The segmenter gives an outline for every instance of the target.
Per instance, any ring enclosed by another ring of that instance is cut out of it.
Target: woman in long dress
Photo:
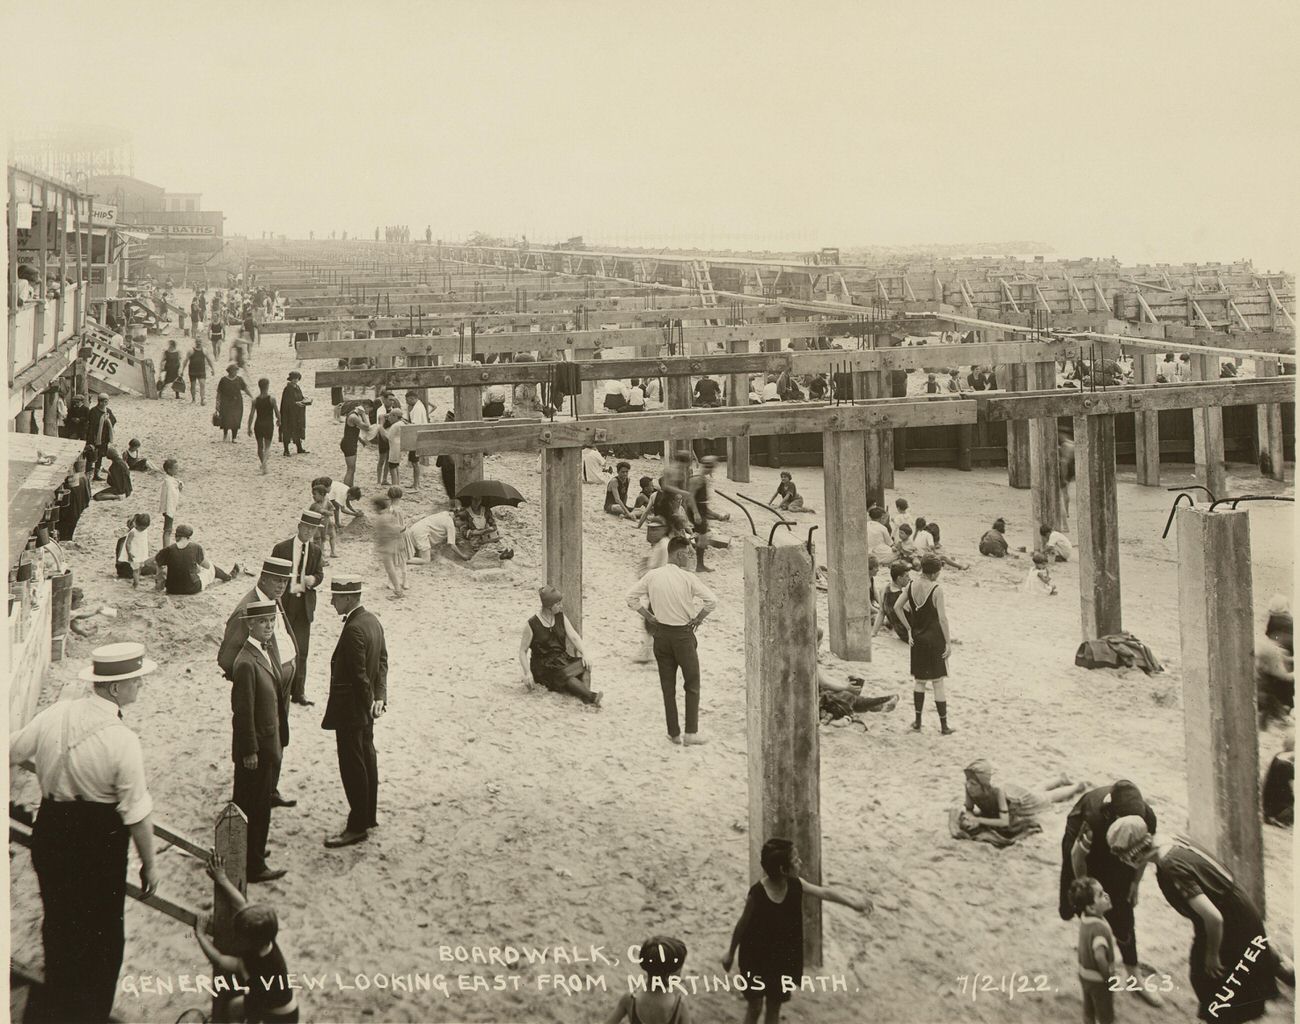
[[[946,617],[943,593],[937,584],[942,563],[936,555],[928,554],[921,559],[922,581],[913,580],[896,603],[896,612],[908,621],[911,671],[914,681],[915,720],[912,729],[920,732],[927,682],[933,682],[935,701],[943,736],[956,732],[947,725],[946,677],[950,635]]]
[[[1152,837],[1142,816],[1128,816],[1117,819],[1107,830],[1107,843],[1118,859],[1135,868],[1150,863],[1155,864],[1158,885],[1170,907],[1193,923],[1194,935],[1189,955],[1189,977],[1198,1001],[1198,1019],[1226,1024],[1259,1019],[1266,1011],[1266,1001],[1278,998],[1278,978],[1294,987],[1294,968],[1279,955],[1268,938],[1261,914],[1227,869],[1210,854],[1184,837]]]
[[[243,419],[243,395],[248,394],[252,397],[243,378],[238,375],[238,367],[233,363],[227,366],[226,375],[218,381],[216,392],[216,410],[217,424],[221,429],[223,442],[228,434],[232,443],[236,442]]]
[[[290,455],[290,443],[295,444],[298,454],[308,454],[303,445],[306,427],[306,411],[308,403],[303,394],[300,383],[301,373],[295,370],[289,373],[287,382],[282,391],[279,407],[280,411],[280,437],[285,457]]]
[[[248,434],[255,437],[262,475],[268,474],[268,460],[276,425],[280,420],[280,414],[275,399],[269,392],[270,382],[266,377],[258,380],[259,394],[252,400],[248,424]]]

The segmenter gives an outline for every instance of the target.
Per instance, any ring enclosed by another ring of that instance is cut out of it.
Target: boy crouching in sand
[[[211,915],[200,914],[194,926],[194,935],[213,968],[236,977],[243,989],[243,994],[219,998],[213,1021],[245,1021],[249,1024],[297,1024],[299,1016],[294,990],[289,986],[287,965],[277,942],[278,920],[274,909],[264,904],[249,904],[226,874],[222,858],[213,851],[205,867],[208,874],[226,894],[236,911],[233,922],[237,956],[226,956],[218,951],[206,934]]]
[[[1104,915],[1112,906],[1110,899],[1099,881],[1087,876],[1074,879],[1069,890],[1070,904],[1080,920],[1078,948],[1078,972],[1082,989],[1083,1017],[1086,1024],[1110,1024],[1114,1021],[1113,996],[1111,984],[1115,961],[1115,939],[1111,928]]]

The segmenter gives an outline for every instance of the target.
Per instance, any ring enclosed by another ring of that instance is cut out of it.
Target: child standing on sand
[[[395,599],[404,597],[406,586],[405,572],[406,550],[403,531],[387,497],[377,497],[372,501],[376,512],[373,524],[376,550],[382,567],[387,575]]]
[[[1112,979],[1115,962],[1115,936],[1104,915],[1112,908],[1111,900],[1100,882],[1087,876],[1074,879],[1069,890],[1070,905],[1079,918],[1080,926],[1078,945],[1078,972],[1082,993],[1085,1024],[1110,1024],[1114,1019]]]
[[[336,557],[336,540],[337,532],[334,509],[328,498],[328,485],[319,479],[312,484],[312,501],[308,509],[319,513],[322,517],[322,525],[319,530],[318,543],[328,542],[330,559]]]
[[[775,838],[764,842],[760,855],[764,877],[750,888],[743,913],[734,930],[730,946],[722,962],[725,970],[730,971],[737,948],[740,952],[740,969],[747,979],[745,1024],[757,1024],[762,1007],[766,1001],[765,1024],[778,1024],[781,1006],[800,985],[803,972],[803,945],[802,906],[804,894],[847,906],[864,914],[872,912],[873,905],[869,899],[861,899],[802,880],[797,873],[802,863],[791,841]]]
[[[657,935],[646,940],[639,948],[639,963],[647,977],[645,992],[624,994],[607,1020],[605,1024],[619,1024],[626,1019],[631,1024],[691,1024],[692,1019],[680,984],[674,985],[671,980],[679,974],[687,954],[686,945],[676,938]]]

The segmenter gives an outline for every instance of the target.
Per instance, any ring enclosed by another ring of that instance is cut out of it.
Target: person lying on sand
[[[963,826],[1008,829],[1015,833],[1042,829],[1037,817],[1053,804],[1074,799],[1090,788],[1086,782],[1072,783],[1063,773],[1033,790],[1011,783],[996,787],[992,782],[994,768],[988,760],[978,759],[965,768],[965,808],[958,820]]]
[[[817,677],[819,696],[835,695],[844,700],[852,712],[891,712],[896,708],[899,696],[867,697],[862,695],[862,689],[865,681],[862,677],[848,676],[848,685],[840,685],[833,682],[822,667],[821,645],[824,638],[824,630],[819,626],[816,633],[817,645]]]

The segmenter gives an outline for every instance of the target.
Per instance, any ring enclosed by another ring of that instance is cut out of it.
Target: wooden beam
[[[665,410],[681,411],[690,410],[692,406],[692,395],[690,377],[681,375],[668,376],[664,390],[664,404]],[[665,438],[663,455],[666,462],[671,461],[677,451],[692,453],[694,437]]]
[[[1192,411],[1194,443],[1194,456],[1199,481],[1216,497],[1225,496],[1227,488],[1222,415],[1222,408],[1208,405],[1200,405]],[[1191,356],[1192,378],[1197,381],[1218,381],[1219,356]]]
[[[749,874],[753,881],[762,877],[759,857],[762,846],[770,836],[791,839],[802,857],[804,877],[818,885],[822,883],[820,804],[819,705],[816,672],[815,604],[812,559],[802,545],[788,544],[771,547],[756,538],[746,537],[744,557],[747,708]],[[808,967],[823,963],[821,900],[803,900],[803,962]]]
[[[1150,386],[1125,386],[1095,392],[1064,390],[1031,392],[1025,395],[992,396],[976,395],[974,400],[980,405],[980,415],[990,420],[1003,420],[1049,416],[1106,415],[1168,409],[1237,405],[1256,405],[1271,402],[1293,402],[1295,385],[1288,379],[1258,381],[1246,379],[1202,383],[1166,384]]]
[[[483,390],[481,386],[465,386],[456,388],[453,393],[453,407],[456,425],[482,419],[482,402]],[[467,484],[483,479],[483,446],[476,450],[455,452],[456,487],[458,491]],[[410,427],[400,429],[402,449],[409,452],[404,443]],[[445,454],[443,452],[427,451],[419,454]]]
[[[1008,485],[1015,489],[1029,489],[1031,485],[1029,426],[1027,419],[1007,420],[1007,453]],[[1006,390],[1010,392],[1025,392],[1029,390],[1028,377],[1028,366],[1024,364],[1003,365],[1001,372]]]
[[[874,430],[863,431],[864,450],[863,459],[863,482],[866,507],[885,505],[883,474],[882,432]],[[865,400],[880,399],[885,396],[881,371],[869,371],[854,375],[856,392]]]
[[[870,588],[863,584],[863,570],[868,560],[866,537],[868,500],[862,482],[868,473],[864,458],[870,438],[867,431],[825,431],[823,435],[822,457],[826,511],[828,587],[827,591],[830,645],[833,653],[848,661],[871,661],[871,613]]]
[[[243,812],[234,802],[228,802],[218,815],[214,824],[214,849],[224,862],[226,875],[241,893],[246,893],[247,842],[248,822]],[[214,942],[221,951],[230,954],[236,953],[238,948],[233,923],[237,909],[222,888],[214,883],[213,924]]]
[[[1262,474],[1274,480],[1285,481],[1284,439],[1280,404],[1271,403],[1257,406],[1257,463]],[[1255,375],[1257,380],[1263,380],[1278,376],[1278,365],[1276,360],[1256,359],[1255,364]]]
[[[643,413],[596,416],[574,421],[502,420],[490,424],[456,423],[400,426],[401,450],[421,454],[521,450],[615,444],[714,437],[815,433],[830,430],[876,430],[905,426],[924,426],[976,421],[976,402],[967,399],[945,398],[934,400],[893,399],[850,406],[815,403],[775,403],[744,408],[693,409],[685,412],[666,410]]]
[[[1061,478],[1059,469],[1057,417],[1061,414],[1049,404],[1030,422],[1031,536],[1037,537],[1041,526],[1068,531],[1069,526],[1063,511],[1060,490]],[[1029,382],[1032,387],[1044,390],[1055,386],[1056,362],[1041,362],[1029,366]],[[1021,404],[1022,399],[1010,400]]]
[[[746,435],[727,437],[727,477],[730,481],[738,483],[748,483],[750,479],[750,438]],[[749,405],[749,373],[741,372],[729,375],[727,387],[727,399],[729,407],[746,409]],[[729,354],[747,354],[751,344],[744,340],[736,340],[728,343]]]
[[[1157,411],[1135,412],[1135,455],[1137,484],[1144,486],[1160,486],[1159,416]],[[1138,355],[1133,361],[1135,383],[1145,386],[1155,386],[1157,374],[1157,361],[1154,355]]]
[[[1115,453],[1115,418],[1111,416],[1085,416],[1074,418],[1075,459],[1077,486],[1076,512],[1083,639],[1090,640],[1122,632],[1122,619]]]
[[[546,558],[545,572],[546,584],[557,588],[563,596],[563,612],[577,631],[581,632],[583,617],[583,551],[581,450],[575,447],[546,449],[542,454],[542,545]]]
[[[1259,747],[1254,674],[1254,622],[1249,514],[1245,509],[1208,512],[1208,506],[1178,509],[1177,516],[1179,613],[1188,792],[1189,835],[1222,861],[1263,915],[1265,897],[1259,781]]]

